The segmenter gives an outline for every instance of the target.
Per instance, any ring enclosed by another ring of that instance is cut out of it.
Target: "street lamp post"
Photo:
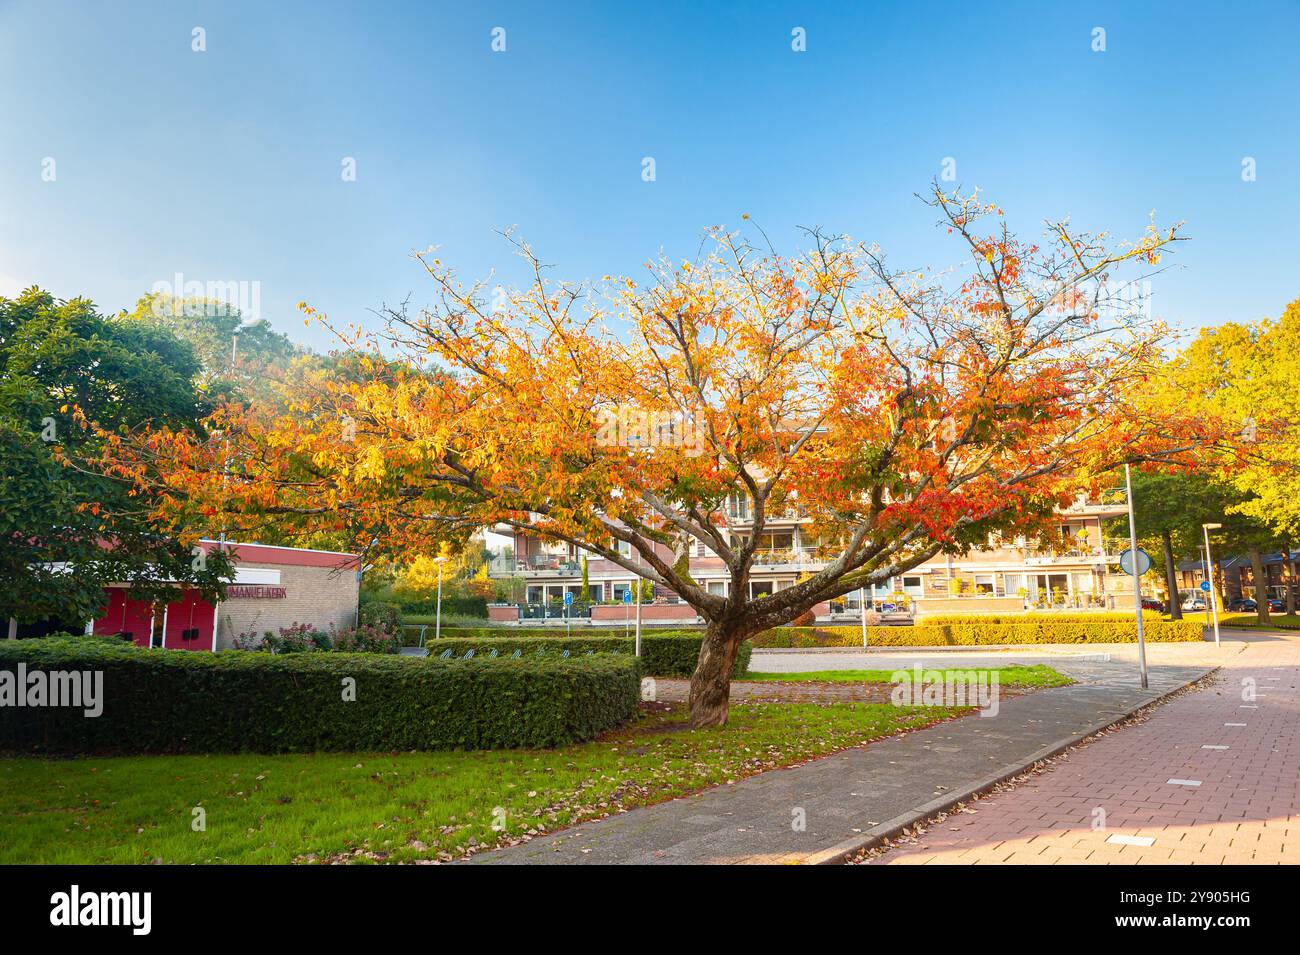
[[[224,442],[223,449],[223,493],[228,484],[229,474],[229,440],[227,431]],[[237,361],[237,345],[240,328],[236,327],[232,333],[231,366],[231,376],[233,380]],[[223,518],[223,524],[219,536],[219,550],[225,551],[226,531]]]
[[[1210,559],[1208,550],[1203,549],[1202,553],[1203,567],[1203,579],[1213,585],[1210,573]],[[1206,626],[1211,626],[1211,619],[1210,602],[1207,598],[1204,602],[1205,607],[1204,617],[1205,615]]]
[[[867,604],[867,590],[865,585],[861,588],[860,595],[862,619],[862,640],[864,649],[868,646]]]
[[[440,623],[443,571],[443,567],[447,559],[446,556],[440,555],[434,559],[438,566],[438,584],[436,608],[435,623],[435,640],[440,639]]]
[[[641,655],[641,642],[642,622],[641,603],[642,589],[641,578],[639,577],[634,581],[635,591],[635,604],[636,608],[635,619],[635,656],[639,658]]]
[[[1143,689],[1148,689],[1148,676],[1146,664],[1143,613],[1141,599],[1136,530],[1129,464],[1125,464],[1125,475],[1128,518],[1130,533],[1130,555],[1133,580],[1137,630],[1140,683]]]
[[[1220,631],[1218,615],[1216,591],[1212,575],[1213,569],[1213,563],[1209,535],[1210,530],[1217,530],[1222,528],[1222,523],[1206,523],[1202,524],[1205,541],[1207,564],[1207,579],[1210,583],[1210,604],[1212,615],[1216,648],[1220,646]]]

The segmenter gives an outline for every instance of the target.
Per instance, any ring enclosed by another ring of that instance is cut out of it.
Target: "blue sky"
[[[949,266],[958,253],[915,197],[953,156],[961,185],[981,188],[1030,233],[1049,215],[1136,239],[1153,209],[1160,221],[1182,219],[1191,238],[1154,286],[1156,311],[1183,328],[1278,314],[1300,291],[1297,238],[1300,125],[1298,119],[1300,4],[868,3],[443,4],[439,3],[71,3],[0,0],[0,295],[35,282],[64,297],[87,294],[107,311],[129,306],[155,283],[173,278],[260,282],[262,316],[301,342],[327,347],[321,331],[305,328],[293,305],[305,299],[340,321],[373,321],[367,310],[408,297],[418,306],[432,297],[411,250],[433,245],[467,277],[518,270],[498,231],[515,224],[561,278],[584,279],[633,271],[661,249],[678,258],[694,254],[702,228],[752,215],[785,251],[798,246],[798,227],[818,225],[880,243],[897,266]],[[792,28],[806,29],[807,52],[791,51]],[[492,28],[506,29],[506,52],[491,51]],[[1257,181],[1242,182],[1242,158],[1256,159]],[[340,178],[343,157],[356,158],[356,182]],[[193,27],[206,30],[206,52],[191,50]],[[645,156],[656,159],[656,181],[640,178]],[[1090,49],[1097,26],[1106,28],[1106,52]],[[56,180],[41,181],[45,158],[55,159]]]

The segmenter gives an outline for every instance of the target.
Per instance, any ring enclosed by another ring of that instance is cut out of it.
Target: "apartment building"
[[[1124,506],[1082,502],[1058,513],[1059,522],[1053,543],[992,537],[985,546],[960,557],[939,556],[875,589],[865,598],[875,606],[904,604],[916,613],[1013,611],[1033,607],[1124,608],[1133,598],[1131,578],[1118,571],[1118,554],[1129,545],[1103,536],[1104,520],[1125,514]],[[574,595],[573,615],[622,621],[624,593],[633,592],[634,580],[625,568],[574,546],[548,543],[524,532],[513,531],[513,554],[493,560],[491,576],[521,578],[521,618],[532,619],[555,616],[567,592]],[[792,586],[802,575],[822,569],[837,554],[836,545],[812,536],[809,518],[795,512],[767,520],[748,585],[751,598]],[[689,556],[691,576],[712,593],[727,595],[731,584],[724,562],[704,544],[696,542]],[[723,531],[729,541],[743,541],[754,531],[746,498],[733,499],[728,503]],[[861,614],[861,592],[817,607],[819,621]],[[694,619],[694,612],[661,587],[652,596],[657,615],[662,607],[667,619]],[[515,615],[505,607],[493,612],[495,618],[508,621]],[[588,593],[582,594],[584,562]],[[632,557],[631,548],[621,543],[620,550]],[[671,553],[664,547],[661,555],[671,563]]]

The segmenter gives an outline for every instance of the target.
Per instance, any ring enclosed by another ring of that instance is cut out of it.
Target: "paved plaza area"
[[[1151,710],[1147,718],[1075,749],[1024,781],[976,801],[884,851],[867,851],[864,859],[874,864],[1143,864],[1300,863],[1300,633],[1249,634],[1234,631],[1216,653],[1212,644],[1152,647],[1154,660],[1217,661],[1221,667],[1210,684],[1184,693]],[[1132,658],[1126,647],[1112,656]]]

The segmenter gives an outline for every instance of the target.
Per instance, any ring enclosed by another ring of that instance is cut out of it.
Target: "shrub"
[[[1016,622],[996,623],[959,618],[946,618],[958,622],[934,623],[929,620],[914,626],[868,626],[868,645],[876,646],[993,645],[1047,643],[1119,643],[1136,642],[1136,623],[1135,619],[1092,619],[1062,620],[1053,614],[1029,620],[1022,616],[1006,618]],[[831,626],[806,628],[780,627],[752,637],[754,646],[762,648],[808,648],[822,646],[862,646],[861,626]],[[1168,621],[1144,618],[1144,637],[1149,642],[1177,642],[1202,640],[1203,630],[1199,621]]]
[[[441,612],[445,620],[449,616],[462,616],[483,619],[488,619],[487,597],[470,595],[460,596],[444,596],[441,603]],[[400,603],[400,614],[405,615],[433,615],[437,613],[437,597],[405,600]]]
[[[358,620],[362,624],[378,624],[394,629],[399,625],[402,612],[401,606],[397,603],[382,601],[373,601],[360,604]]]
[[[263,647],[274,653],[280,654],[330,649],[332,645],[329,635],[306,624],[295,623],[287,628],[280,628],[277,634],[267,630],[264,636]]]
[[[0,746],[13,750],[67,753],[126,752],[279,752],[329,750],[391,751],[555,746],[586,740],[626,722],[636,712],[641,668],[633,658],[602,654],[579,658],[438,660],[350,653],[204,653],[143,649],[114,640],[73,637],[0,642],[0,671],[15,672],[20,661],[31,671],[97,671],[103,673],[103,712],[89,719],[79,707],[0,707]],[[350,702],[343,691],[354,680],[355,696]]]
[[[999,614],[986,614],[982,613],[925,615],[918,619],[925,625],[970,624],[994,624],[1063,623],[1073,624],[1084,623],[1135,623],[1135,613],[1131,609],[1127,611],[1063,612],[1018,612]],[[1156,611],[1143,611],[1144,622],[1159,622],[1164,618]]]
[[[426,644],[432,657],[437,657],[449,649],[457,659],[472,649],[476,656],[495,652],[500,656],[510,656],[518,649],[525,658],[560,656],[567,650],[571,656],[609,654],[631,655],[635,650],[635,638],[619,636],[569,637],[546,635],[541,637],[494,637],[479,639],[459,637],[445,637],[438,641],[429,640]],[[641,664],[643,672],[647,675],[666,677],[688,677],[696,670],[703,634],[669,633],[665,634],[643,634]],[[741,645],[732,673],[734,679],[747,673],[753,647],[748,640]]]
[[[363,624],[357,628],[343,631],[334,636],[332,650],[344,652],[383,653],[398,653],[401,646],[399,630],[376,624]]]

